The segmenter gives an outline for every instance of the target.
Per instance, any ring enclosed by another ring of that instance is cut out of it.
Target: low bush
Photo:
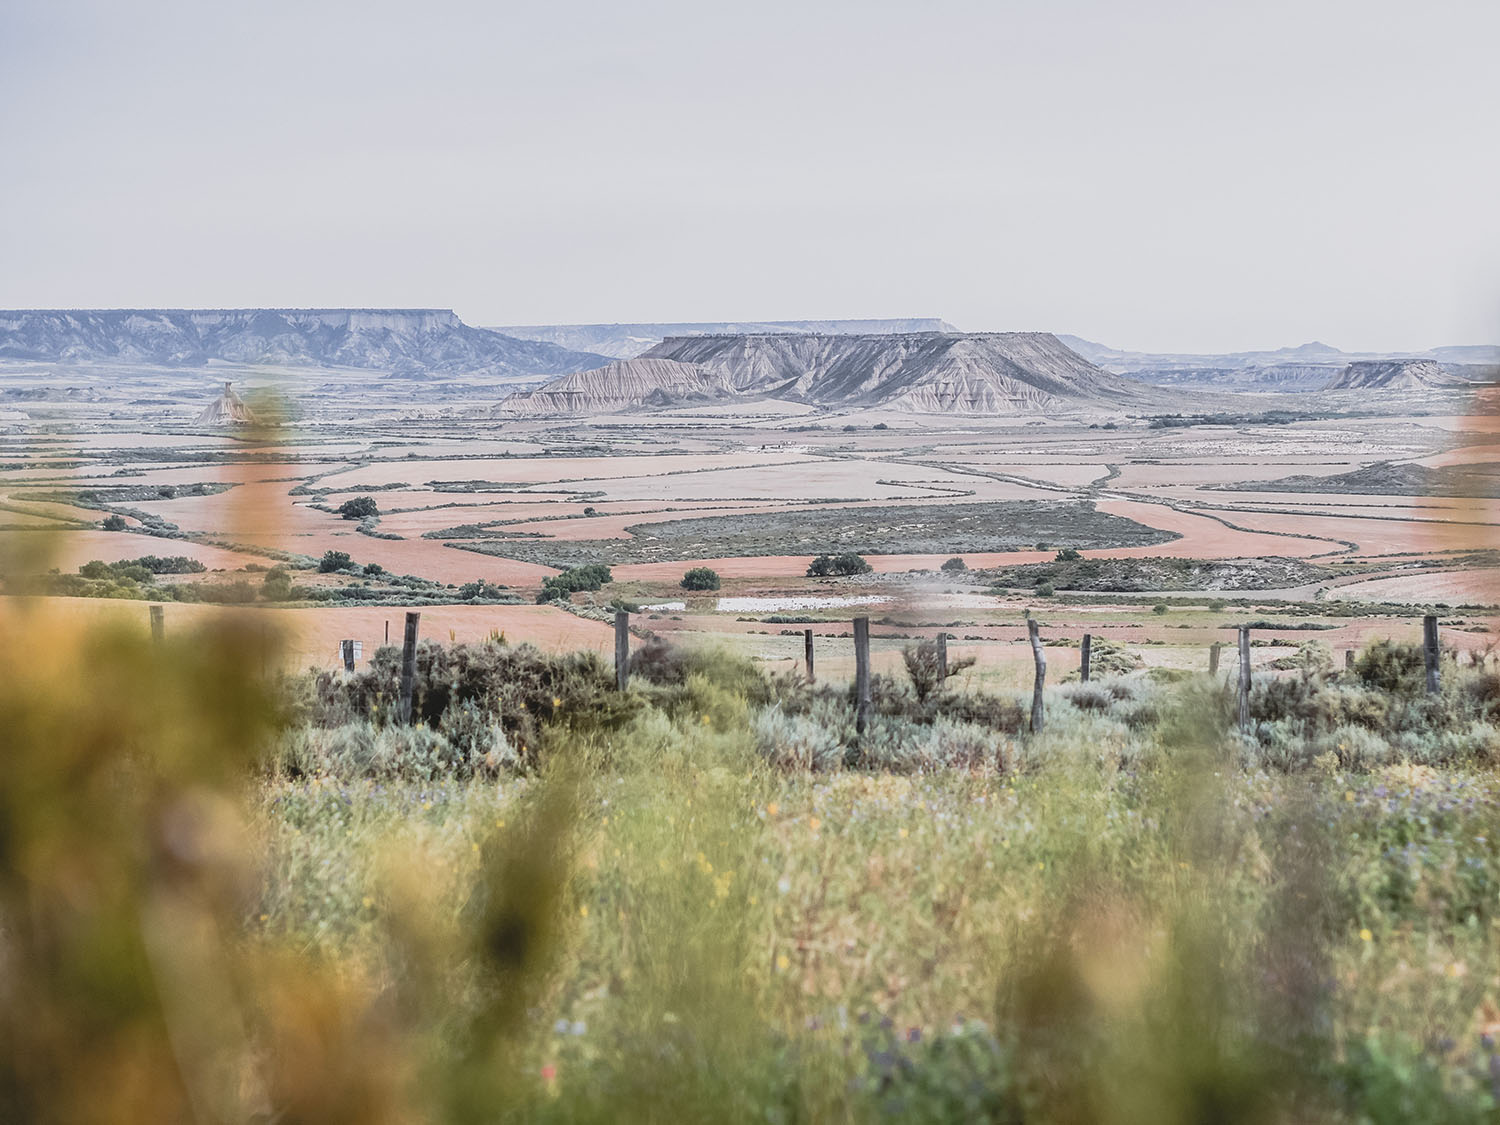
[[[567,569],[558,574],[545,578],[537,598],[538,603],[567,599],[573,593],[583,591],[597,591],[613,580],[610,568],[603,564],[588,564]]]
[[[869,573],[874,568],[858,553],[847,552],[836,555],[818,555],[811,562],[806,572],[806,577],[848,576]]]
[[[720,576],[712,569],[705,567],[697,567],[686,570],[680,583],[681,588],[692,591],[715,591],[721,588]]]
[[[338,514],[345,520],[362,520],[378,516],[379,512],[376,501],[371,496],[358,496],[350,499],[341,504],[337,510]]]
[[[353,566],[353,561],[350,555],[346,552],[334,550],[327,550],[318,564],[318,572],[323,573],[334,573],[343,571]]]

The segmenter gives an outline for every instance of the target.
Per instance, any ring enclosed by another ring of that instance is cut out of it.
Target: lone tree
[[[104,519],[102,525],[103,529],[107,531],[122,531],[126,529],[128,525],[126,520],[121,516],[117,514],[111,514]]]
[[[345,570],[352,565],[352,558],[348,553],[329,549],[320,560],[318,567],[319,573],[332,573]]]
[[[692,591],[716,591],[720,589],[721,585],[720,577],[715,570],[705,567],[695,567],[686,571],[680,583],[681,588]]]
[[[872,572],[873,567],[861,556],[851,551],[834,556],[820,555],[813,559],[806,573],[807,577],[847,576]]]
[[[908,675],[919,703],[925,703],[929,698],[942,692],[946,679],[976,664],[976,657],[971,656],[949,661],[944,671],[937,641],[922,641],[916,645],[903,648],[902,653]]]
[[[958,572],[967,570],[967,564],[963,558],[955,556],[942,563],[940,569],[946,572]]]
[[[346,501],[338,508],[338,512],[345,520],[361,520],[379,515],[378,508],[375,500],[369,496],[359,496]]]

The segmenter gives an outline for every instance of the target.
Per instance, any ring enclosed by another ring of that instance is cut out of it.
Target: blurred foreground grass
[[[288,694],[263,678],[265,637],[218,625],[152,645],[144,631],[36,631],[38,620],[9,612],[0,677],[0,1119],[20,1121],[972,1120],[1091,1122],[1496,1120],[1500,784],[1493,772],[1394,765],[1356,776],[1325,768],[1288,776],[1246,770],[1223,756],[1189,685],[1131,758],[1100,750],[1084,720],[1058,724],[1025,754],[907,776],[839,769],[819,774],[774,768],[756,745],[740,667],[693,671],[674,696],[644,697],[609,726],[553,724],[531,768],[458,783],[290,778],[273,756]]]

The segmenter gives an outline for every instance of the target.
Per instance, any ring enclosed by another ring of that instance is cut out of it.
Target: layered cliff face
[[[250,310],[48,310],[0,312],[0,358],[50,362],[113,362],[167,366],[200,365],[215,360],[252,364],[367,368],[398,373],[478,374],[510,379],[561,374],[601,365],[605,358],[535,341],[514,339],[492,331],[468,326],[449,310]]]
[[[1326,390],[1390,389],[1410,391],[1414,390],[1449,389],[1467,386],[1467,380],[1451,374],[1435,361],[1426,359],[1351,362],[1327,384]]]
[[[639,358],[613,362],[604,367],[555,379],[538,390],[511,395],[500,404],[499,413],[518,416],[613,413],[639,407],[665,407],[733,398],[735,389],[719,375],[697,366],[663,359]]]
[[[705,397],[774,398],[827,408],[880,408],[916,413],[1003,415],[1161,405],[1163,393],[1098,369],[1046,333],[914,333],[866,335],[809,335],[765,334],[673,337],[642,357],[554,381],[532,394],[507,400],[507,410],[517,413],[575,413],[685,404]]]

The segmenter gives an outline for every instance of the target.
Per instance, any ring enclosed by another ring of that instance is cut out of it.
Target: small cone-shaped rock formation
[[[225,382],[221,395],[204,409],[198,417],[197,423],[201,425],[230,425],[251,424],[255,423],[255,417],[245,403],[234,391],[231,383]]]

